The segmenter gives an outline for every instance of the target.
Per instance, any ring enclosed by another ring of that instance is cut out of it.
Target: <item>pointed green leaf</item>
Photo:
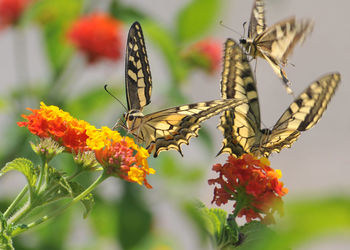
[[[216,209],[218,208],[212,209],[204,208],[203,211],[204,214],[207,222],[207,228],[210,234],[214,236],[216,240],[217,239],[220,239],[223,232],[225,228],[227,212],[221,209]]]
[[[85,209],[85,213],[84,211],[83,217],[86,218],[93,207],[95,203],[94,200],[93,194],[91,193],[90,193],[87,195],[82,199],[80,201],[84,207]],[[75,197],[82,193],[85,189],[85,188],[78,183],[76,182],[70,182],[70,186],[71,185],[74,197]]]
[[[20,172],[25,176],[30,187],[34,187],[38,177],[38,170],[31,161],[25,158],[16,158],[16,159],[8,163],[2,168],[0,172],[0,176],[10,171],[11,171],[15,170]]]
[[[259,221],[253,221],[251,222],[246,224],[240,227],[239,230],[241,235],[241,239],[240,240],[237,244],[237,249],[243,250],[244,249],[248,250],[249,249],[265,249],[261,243],[263,242],[264,238],[270,238],[268,237],[274,238],[276,237],[276,233],[275,233],[265,225],[263,224]],[[285,248],[280,248],[283,249]]]
[[[218,13],[219,15],[220,9],[221,1],[215,0],[193,0],[179,13],[177,22],[178,24],[177,29],[178,37],[180,41],[187,42],[192,41],[202,36],[216,23],[219,23]]]
[[[48,170],[49,174],[48,179],[47,188],[46,192],[41,194],[41,198],[45,203],[49,203],[63,198],[73,198],[81,194],[85,189],[82,185],[77,182],[73,181],[69,181],[65,178],[64,173],[60,172],[50,166]],[[87,216],[94,204],[93,196],[91,193],[84,197],[81,202],[85,208],[84,218]],[[51,188],[54,187],[54,190]]]

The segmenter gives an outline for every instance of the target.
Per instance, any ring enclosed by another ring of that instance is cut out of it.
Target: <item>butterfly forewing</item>
[[[151,102],[150,100],[152,88],[152,82],[150,69],[147,54],[142,30],[140,24],[136,22],[132,24],[132,25],[129,31],[127,43],[125,65],[126,65],[125,80],[127,102],[128,106],[128,110],[142,110],[142,108]]]
[[[256,0],[254,3],[251,14],[249,26],[248,31],[248,38],[251,39],[255,38],[257,35],[261,33],[266,29],[265,18],[264,1],[262,0]]]
[[[287,57],[292,53],[293,49],[298,42],[303,42],[305,38],[313,29],[313,22],[309,20],[302,20],[296,21],[294,17],[287,19],[282,21],[271,26],[258,36],[256,37],[255,42],[257,49],[262,53],[271,57],[279,64],[283,66],[287,63]]]
[[[309,20],[304,20],[296,21],[294,16],[266,28],[265,19],[264,4],[264,0],[256,0],[253,6],[248,33],[248,39],[241,39],[240,41],[247,51],[253,58],[260,57],[264,58],[270,65],[277,76],[282,79],[283,83],[284,83],[288,93],[292,94],[293,93],[290,87],[290,82],[283,68],[286,65],[288,56],[291,54],[296,44],[304,41],[306,36],[313,30],[313,22]]]

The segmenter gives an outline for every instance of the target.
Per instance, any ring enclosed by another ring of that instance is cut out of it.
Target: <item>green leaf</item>
[[[212,237],[213,243],[216,249],[230,249],[235,246],[235,245],[239,240],[239,229],[234,217],[230,214],[227,218],[227,212],[221,209],[216,208],[214,209],[209,209],[205,207],[201,208],[202,215],[206,222],[206,227],[209,234]]]
[[[84,207],[85,209],[85,213],[84,211],[83,217],[86,218],[93,207],[95,203],[94,200],[92,193],[90,193],[87,195],[82,199],[80,201]],[[85,189],[85,188],[78,183],[76,182],[70,182],[70,185],[72,189],[73,193],[73,197],[75,197],[82,193]]]
[[[265,238],[274,238],[276,237],[276,233],[270,229],[265,225],[258,221],[253,221],[244,225],[239,228],[240,234],[240,239],[238,243],[236,245],[238,246],[234,249],[241,249],[239,250],[247,249],[245,250],[252,249],[265,249],[264,247],[260,248],[259,246],[261,242]],[[282,248],[280,249],[284,249],[286,248]]]
[[[0,176],[10,171],[11,171],[15,170],[20,172],[26,177],[28,184],[30,187],[34,187],[35,184],[37,180],[39,171],[38,170],[31,161],[25,158],[16,158],[16,159],[8,163],[2,168],[0,172]]]
[[[44,193],[41,193],[41,198],[44,203],[48,203],[64,198],[73,198],[81,194],[85,189],[80,183],[73,181],[68,181],[64,176],[64,174],[49,166],[48,173],[48,179],[47,188]],[[93,195],[90,193],[81,200],[80,201],[83,205],[85,209],[84,218],[88,215],[94,204]],[[50,189],[54,186],[54,190]]]
[[[216,209],[213,209],[203,208],[202,211],[206,221],[206,226],[208,230],[208,232],[212,235],[216,242],[218,246],[222,240],[226,225],[226,218],[227,214],[225,210],[214,208]]]
[[[141,191],[140,193],[142,187],[137,186],[132,183],[123,182],[124,186],[124,191],[122,199],[120,201],[119,207],[120,217],[118,221],[118,225],[119,239],[122,249],[131,249],[139,244],[146,238],[150,231],[152,223],[152,215],[148,208],[146,203],[142,201]]]
[[[6,220],[3,215],[4,214],[0,213],[0,249],[9,250],[14,250],[12,242],[12,239],[9,233],[8,234],[8,229]]]
[[[219,23],[218,16],[220,9],[221,1],[213,0],[194,0],[190,3],[179,13],[177,23],[177,32],[179,40],[183,42],[187,42],[192,41],[204,35],[214,23]]]

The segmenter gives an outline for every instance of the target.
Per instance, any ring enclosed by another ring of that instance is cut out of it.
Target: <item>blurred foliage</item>
[[[37,83],[21,82],[11,87],[9,93],[1,93],[0,110],[9,114],[7,126],[2,132],[5,143],[1,144],[0,153],[1,167],[17,156],[34,158],[28,142],[33,139],[26,130],[15,125],[27,106],[34,108],[43,100],[49,105],[59,105],[80,119],[104,119],[107,110],[113,100],[102,88],[108,79],[103,79],[70,98],[66,97],[75,82],[74,74],[78,67],[75,60],[78,52],[66,41],[67,29],[71,23],[85,13],[95,12],[93,1],[73,0],[36,0],[23,17],[18,27],[14,27],[14,32],[20,32],[30,24],[36,25],[41,32],[42,46],[45,51],[50,77],[43,82]],[[17,250],[42,249],[114,249],[118,246],[122,249],[180,249],[181,240],[159,229],[153,207],[158,205],[148,201],[146,192],[157,192],[144,189],[134,184],[122,182],[117,198],[106,199],[103,191],[95,196],[96,203],[83,226],[90,225],[89,229],[81,229],[79,221],[82,217],[77,215],[78,206],[58,218],[15,238],[14,245]],[[178,13],[174,27],[168,27],[139,9],[117,0],[112,0],[105,11],[124,22],[126,28],[136,20],[141,22],[147,42],[152,42],[162,55],[169,72],[166,94],[167,107],[191,102],[181,88],[192,72],[187,62],[182,58],[181,51],[187,46],[208,34],[218,19],[223,1],[211,0],[189,0]],[[247,243],[239,245],[237,249],[286,249],[291,246],[296,247],[314,238],[334,234],[340,231],[350,232],[350,200],[341,197],[315,200],[309,199],[298,202],[290,202],[286,208],[286,217],[275,227],[279,237],[254,222],[239,229],[246,237],[253,235]],[[165,182],[160,199],[166,199],[176,204],[198,230],[198,236],[203,244],[210,241],[209,234],[216,235],[216,241],[223,241],[220,237],[225,230],[223,226],[227,226],[226,213],[221,210],[207,211],[209,222],[203,219],[197,209],[198,205],[186,199],[185,195],[205,180],[204,170],[210,166],[198,166],[180,161],[177,153],[163,153],[156,159],[150,161],[150,165],[157,170],[158,179],[152,177],[156,187],[161,182]],[[72,160],[63,156],[58,160],[53,160],[52,165],[65,172],[72,171]],[[213,140],[209,132],[202,127],[199,137],[209,152],[213,151]],[[71,235],[80,230],[87,234],[86,242],[75,244]],[[124,86],[111,83],[112,92],[119,98],[124,98]],[[2,212],[9,203],[7,196],[0,201]],[[86,182],[93,177],[84,175]],[[85,69],[90,66],[84,65]]]

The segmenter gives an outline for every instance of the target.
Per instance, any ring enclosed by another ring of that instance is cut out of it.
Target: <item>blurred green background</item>
[[[223,44],[226,38],[231,37],[238,41],[239,36],[219,24],[221,20],[225,25],[243,34],[243,22],[248,21],[253,1],[223,0],[186,0],[174,1],[152,0],[99,0],[36,0],[26,11],[17,25],[0,29],[0,121],[0,160],[2,165],[20,155],[35,159],[27,141],[34,140],[25,129],[17,127],[16,123],[27,107],[38,108],[40,100],[49,105],[57,105],[79,119],[84,119],[97,127],[114,125],[125,110],[102,89],[107,82],[111,91],[125,103],[124,76],[124,55],[117,62],[103,61],[88,66],[81,54],[65,41],[65,34],[70,24],[81,16],[96,11],[108,13],[123,22],[123,47],[131,23],[137,20],[141,23],[144,32],[153,80],[152,103],[145,109],[145,113],[176,105],[216,99],[220,98],[220,69],[211,74],[199,69],[193,69],[183,58],[181,52],[200,40],[210,37]],[[349,24],[347,18],[350,2],[343,0],[336,1],[266,0],[266,19],[268,26],[291,15],[315,20],[315,30],[302,46],[297,46],[290,60],[295,66],[288,65],[286,71],[293,84],[293,90],[298,93],[319,76],[338,70],[342,75],[342,83],[320,122],[313,129],[304,133],[292,147],[270,157],[272,167],[282,169],[284,185],[290,190],[285,198],[286,208],[285,217],[281,223],[282,236],[272,245],[272,241],[266,240],[265,249],[279,249],[279,242],[285,242],[299,249],[347,249],[350,245],[350,210],[349,193],[350,160],[346,157],[349,151],[350,129],[348,71],[350,48]],[[226,161],[226,156],[214,157],[221,146],[222,135],[215,128],[219,121],[217,117],[204,123],[199,138],[192,139],[189,146],[183,145],[184,158],[174,151],[162,152],[157,159],[150,159],[149,164],[158,172],[148,180],[153,186],[152,190],[115,179],[109,179],[96,190],[96,205],[87,220],[82,218],[82,207],[77,206],[55,221],[51,221],[15,239],[15,249],[211,249],[210,243],[203,233],[193,212],[193,201],[197,198],[211,208],[213,187],[207,185],[207,180],[216,176],[211,171],[212,164]],[[266,62],[258,59],[256,75],[258,85],[263,123],[268,127],[272,126],[292,100]],[[12,173],[0,178],[0,204],[2,212],[25,183],[24,177],[19,174]],[[72,161],[68,155],[53,162],[57,168],[68,171],[72,168]],[[229,213],[232,209],[232,203],[224,207]],[[85,176],[84,182],[88,183],[92,176]]]

